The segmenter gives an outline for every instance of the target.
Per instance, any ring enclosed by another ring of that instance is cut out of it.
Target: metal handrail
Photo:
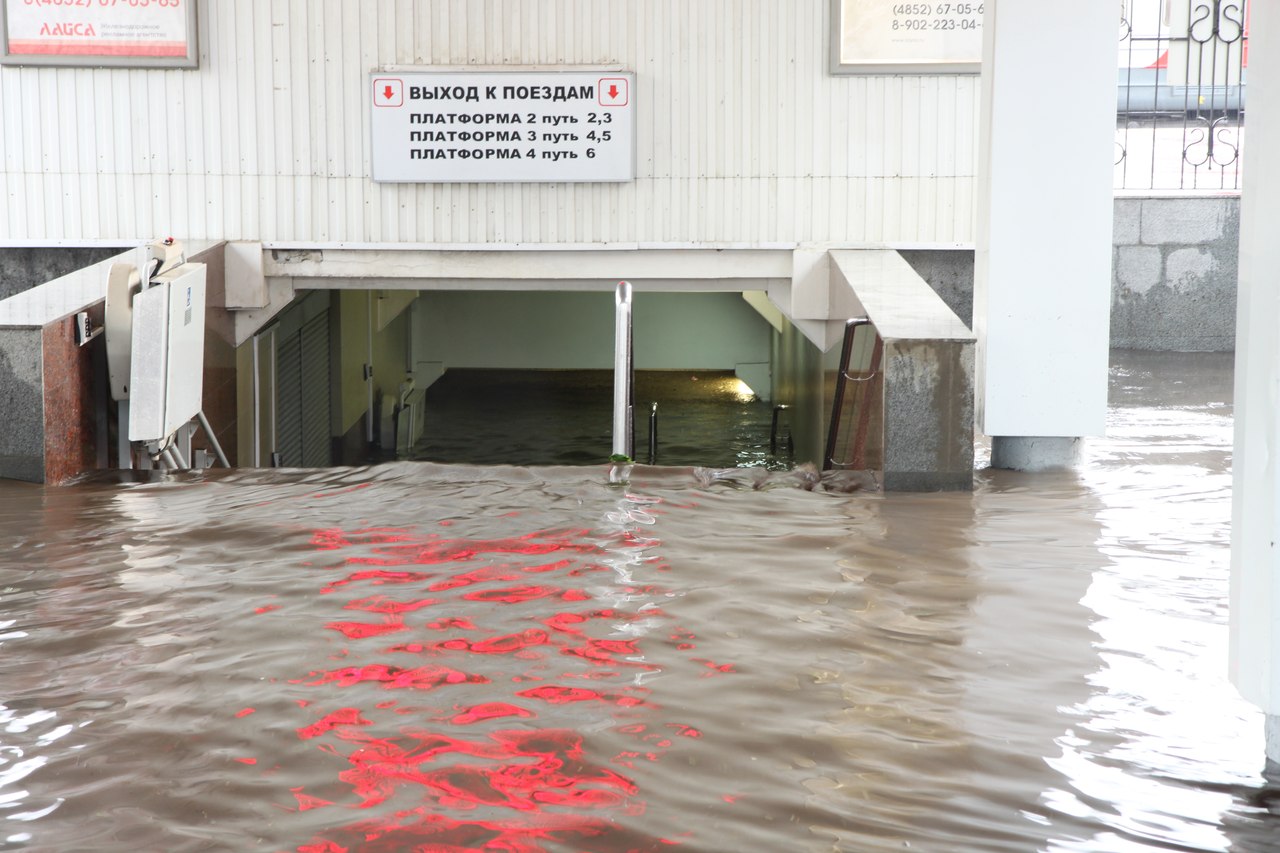
[[[871,325],[869,318],[861,317],[847,320],[835,389],[823,462],[823,470],[831,470],[837,464],[834,458],[844,404],[844,399],[847,381],[865,382],[875,378],[879,372],[878,360],[873,357],[872,369],[866,376],[854,377],[849,375],[849,365],[851,360],[854,340],[858,327]],[[865,399],[861,408],[855,445],[860,445],[865,439],[865,427],[867,408]],[[855,452],[855,463],[860,454],[860,447]],[[849,463],[839,463],[841,467],[847,467]]]
[[[776,455],[778,448],[778,432],[780,416],[782,412],[790,408],[789,404],[779,404],[773,407],[771,426],[770,443],[770,455]]]
[[[658,404],[656,401],[651,403],[651,409],[649,418],[648,433],[649,444],[648,453],[648,464],[655,465],[657,461],[657,439],[658,435],[657,426],[657,420]]]

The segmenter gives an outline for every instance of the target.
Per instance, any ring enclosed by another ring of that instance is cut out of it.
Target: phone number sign
[[[173,67],[195,67],[198,62],[195,0],[3,0],[1,25],[0,62],[7,64],[97,66]]]
[[[379,182],[467,183],[482,182],[621,182],[635,179],[634,73],[608,70],[583,71],[560,72],[522,71],[482,72],[444,71],[371,73],[369,80],[372,145],[372,180]]]
[[[979,73],[982,52],[982,29],[985,2],[902,2],[898,0],[832,0],[835,25],[832,38],[832,70],[838,73],[896,73],[907,72],[930,73]]]

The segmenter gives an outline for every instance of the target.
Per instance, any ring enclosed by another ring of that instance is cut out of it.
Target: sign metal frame
[[[931,12],[912,16],[917,20],[929,20],[932,24],[932,18],[939,9],[955,10],[961,7],[976,9],[983,7],[983,0],[957,3],[945,2],[902,3],[897,0],[830,0],[829,13],[830,59],[829,70],[832,75],[877,75],[948,74],[975,75],[981,73],[981,13],[966,13],[962,20],[978,19],[978,49],[963,56],[940,54],[937,47],[928,48],[927,34],[940,31],[925,29],[919,31],[920,50],[912,51],[899,48],[855,57],[847,54],[845,44],[849,28],[859,25],[861,19],[847,12],[859,12],[883,19],[896,6],[928,7]]]
[[[104,67],[177,69],[191,69],[199,67],[199,45],[198,0],[180,0],[181,6],[162,6],[153,0],[145,6],[130,5],[126,0],[119,0],[120,11],[132,13],[142,16],[161,14],[181,14],[185,22],[183,37],[187,46],[185,56],[156,55],[143,52],[129,53],[126,48],[116,48],[115,52],[106,51],[101,38],[97,41],[85,40],[86,50],[80,51],[70,48],[56,52],[13,52],[10,34],[14,28],[15,16],[55,10],[64,14],[75,10],[75,6],[44,6],[36,4],[29,5],[23,0],[0,0],[0,66],[39,66],[95,68]]]
[[[370,94],[370,179],[376,183],[623,183],[636,180],[636,73],[612,66],[386,66],[369,73],[367,88]]]

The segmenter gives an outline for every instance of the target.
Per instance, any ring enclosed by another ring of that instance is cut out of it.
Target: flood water
[[[613,370],[465,370],[451,369],[428,390],[424,434],[409,456],[419,461],[472,464],[571,465],[596,464],[608,459],[612,452]],[[729,371],[636,371],[634,386],[634,458],[665,466],[754,467],[778,470],[793,467],[788,454],[790,421],[781,419],[777,436],[772,435],[772,409]]]
[[[636,468],[629,488],[607,486],[599,467],[524,468],[398,463],[371,468],[188,475],[153,483],[91,483],[60,489],[0,483],[0,849],[55,851],[902,851],[1280,850],[1280,819],[1268,810],[1280,793],[1263,778],[1261,718],[1225,681],[1231,420],[1230,356],[1115,356],[1109,428],[1080,472],[1044,475],[978,471],[973,494],[850,494],[795,488],[796,477],[714,481],[680,468]]]

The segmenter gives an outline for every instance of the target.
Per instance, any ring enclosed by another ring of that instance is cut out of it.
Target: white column
[[[1114,152],[1119,6],[1112,0],[1054,3],[1037,0],[987,0],[985,18],[974,323],[977,336],[978,427],[993,439],[993,465],[1033,469],[1073,464],[1082,436],[1101,435],[1105,427],[1111,281]]]
[[[1245,698],[1261,707],[1268,715],[1267,756],[1280,762],[1280,625],[1280,436],[1280,244],[1276,231],[1280,218],[1280,158],[1273,152],[1280,143],[1280,9],[1272,2],[1253,2],[1251,8],[1247,127],[1248,158],[1243,172],[1235,382],[1230,627],[1231,646],[1230,677]]]

